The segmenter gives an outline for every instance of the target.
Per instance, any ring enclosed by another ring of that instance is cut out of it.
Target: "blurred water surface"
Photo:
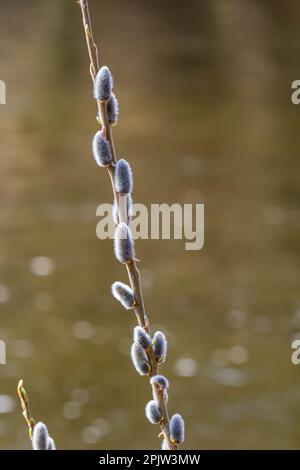
[[[191,0],[187,2],[89,0],[102,64],[108,64],[113,72],[121,110],[120,121],[114,132],[118,155],[130,159],[135,177],[134,197],[136,202],[205,203],[205,248],[201,251],[185,251],[183,240],[138,241],[136,247],[144,282],[145,301],[154,329],[162,327],[169,335],[169,356],[162,370],[171,380],[170,412],[181,412],[186,420],[186,448],[298,448],[300,440],[300,369],[291,364],[291,340],[300,335],[299,254],[299,146],[299,109],[290,103],[291,81],[300,78],[299,53],[299,2],[229,0],[225,1]],[[0,448],[30,448],[16,393],[17,381],[22,377],[30,394],[32,413],[36,419],[45,421],[59,448],[158,448],[157,430],[146,422],[143,409],[150,395],[145,381],[134,372],[128,356],[134,317],[123,310],[110,295],[110,286],[114,280],[126,281],[125,271],[113,258],[112,242],[96,239],[96,205],[112,200],[106,172],[96,168],[91,156],[90,141],[97,127],[79,6],[72,0],[13,0],[2,3],[0,26],[0,78],[7,83],[7,105],[0,108],[1,141],[0,256],[0,338],[7,342],[7,365],[0,366]]]

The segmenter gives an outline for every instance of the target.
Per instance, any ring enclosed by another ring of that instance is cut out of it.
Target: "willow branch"
[[[134,310],[137,318],[138,324],[144,328],[146,332],[150,333],[150,326],[146,312],[142,292],[140,275],[135,260],[131,260],[126,266],[129,279],[135,299],[135,303]],[[90,73],[94,83],[99,68],[99,63],[98,50],[94,40],[91,21],[88,4],[88,0],[79,0],[79,4],[81,8],[83,23],[90,62]],[[121,213],[114,181],[115,164],[117,159],[112,132],[107,113],[107,101],[103,101],[97,100],[98,114],[97,120],[101,126],[102,132],[108,141],[112,152],[113,164],[108,166],[108,170],[111,182],[114,198],[118,205],[119,216]],[[169,420],[166,401],[162,393],[153,386],[153,393],[159,405],[162,418],[160,424],[162,434],[169,450],[178,448],[170,441]],[[150,378],[158,373],[158,364],[156,360],[152,346],[151,345],[147,351],[150,364]]]
[[[21,404],[22,409],[22,413],[28,426],[30,439],[32,438],[33,428],[34,430],[35,422],[33,418],[32,418],[29,406],[29,401],[27,393],[23,385],[23,380],[20,380],[18,384],[18,385],[17,389]]]

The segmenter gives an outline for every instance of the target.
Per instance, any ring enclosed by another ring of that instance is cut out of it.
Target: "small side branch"
[[[23,385],[23,380],[21,379],[18,384],[17,390],[21,402],[22,412],[29,429],[29,436],[31,440],[32,438],[33,431],[35,424],[35,422],[31,415],[30,409],[29,406],[29,399],[26,391]]]

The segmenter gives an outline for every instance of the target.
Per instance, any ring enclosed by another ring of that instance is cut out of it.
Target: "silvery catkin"
[[[131,167],[125,159],[119,159],[116,165],[115,172],[115,184],[116,192],[119,193],[124,194],[131,193],[133,188],[133,179]]]
[[[154,385],[161,389],[168,389],[169,387],[169,383],[168,379],[164,376],[159,374],[155,375],[150,379],[150,381],[151,385]]]
[[[167,349],[167,342],[166,337],[162,332],[158,331],[154,334],[153,341],[153,349],[155,357],[158,363],[161,364],[166,361]]]
[[[147,349],[150,347],[152,343],[151,338],[148,333],[144,330],[144,328],[140,326],[136,326],[134,329],[134,341],[139,344],[145,349]]]
[[[112,287],[112,291],[113,295],[126,309],[130,309],[134,308],[135,302],[135,300],[133,292],[131,288],[127,285],[121,282],[118,282],[118,281],[113,283]]]
[[[101,131],[97,131],[93,139],[92,146],[93,155],[95,160],[99,167],[100,166],[107,166],[112,164],[112,156],[111,152],[110,145],[106,138],[103,136]]]
[[[94,85],[94,96],[96,99],[101,101],[108,100],[111,96],[113,85],[113,79],[110,71],[108,67],[106,66],[102,66],[98,72],[95,78]]]
[[[114,249],[116,258],[122,263],[127,263],[135,258],[134,246],[134,242],[129,228],[126,224],[122,222],[117,227],[115,231],[114,242]]]
[[[107,102],[107,113],[108,121],[110,125],[116,125],[118,121],[119,109],[119,104],[117,99],[114,93],[111,93],[111,95]]]
[[[40,422],[38,422],[34,427],[32,437],[32,444],[33,450],[48,450],[49,440],[49,435],[47,427],[44,423]]]
[[[131,358],[134,366],[137,372],[141,375],[148,375],[150,371],[150,366],[149,361],[147,355],[145,351],[141,345],[135,342],[132,344],[131,351]]]
[[[159,424],[159,423],[161,420],[161,414],[160,412],[158,403],[154,400],[150,400],[147,404],[145,408],[145,413],[148,420],[153,424]]]
[[[185,428],[184,421],[181,415],[177,413],[172,416],[170,422],[170,433],[171,439],[176,445],[180,445],[184,442],[185,434]]]

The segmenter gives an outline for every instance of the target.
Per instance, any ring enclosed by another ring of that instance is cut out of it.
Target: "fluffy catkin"
[[[161,414],[160,412],[158,403],[154,400],[150,400],[147,404],[145,408],[145,413],[147,418],[152,424],[156,424],[160,423],[161,419]]]
[[[157,374],[159,375],[154,375],[150,380],[151,385],[156,385],[158,388],[163,389],[168,389],[169,387],[169,382],[167,378],[165,376],[161,375]]]
[[[49,442],[49,435],[47,427],[44,423],[40,422],[38,422],[34,427],[33,431],[32,440],[32,444],[33,450],[48,450]]]
[[[46,450],[56,450],[55,441],[54,443],[53,437],[52,439],[49,435],[48,449]]]
[[[185,426],[184,421],[180,414],[174,414],[171,418],[169,425],[170,431],[171,440],[177,445],[181,445],[184,441],[185,433]]]
[[[101,131],[97,131],[93,139],[92,146],[93,155],[96,162],[99,166],[106,166],[111,164],[112,162],[112,157],[110,145],[106,138],[103,136]]]
[[[111,94],[113,86],[113,79],[110,71],[108,67],[106,66],[102,66],[98,72],[95,78],[94,85],[94,97],[98,100],[102,101],[107,100],[111,97]]]
[[[153,348],[154,354],[156,359],[159,364],[165,362],[167,353],[167,342],[166,337],[163,332],[158,331],[154,334],[153,341]]]
[[[116,192],[125,194],[130,193],[132,192],[133,184],[133,179],[131,167],[125,159],[120,159],[117,163],[115,169],[115,184]]]
[[[111,93],[111,95],[107,102],[107,113],[108,121],[110,125],[114,125],[117,124],[118,120],[119,112],[119,104],[117,99],[114,93]]]
[[[134,342],[132,345],[131,350],[131,358],[134,366],[137,372],[141,375],[148,375],[150,371],[150,366],[149,361],[144,349],[142,348],[140,344]]]
[[[141,345],[144,349],[148,349],[151,345],[151,339],[149,335],[144,329],[144,328],[140,326],[136,326],[134,329],[134,342],[135,342]]]
[[[135,258],[134,247],[134,242],[129,227],[124,223],[120,223],[116,228],[115,232],[114,241],[114,249],[116,258],[122,263],[126,263],[130,261]]]
[[[121,282],[114,282],[112,286],[112,293],[115,298],[127,309],[131,309],[134,308],[135,300],[133,292],[131,288],[127,285]]]

